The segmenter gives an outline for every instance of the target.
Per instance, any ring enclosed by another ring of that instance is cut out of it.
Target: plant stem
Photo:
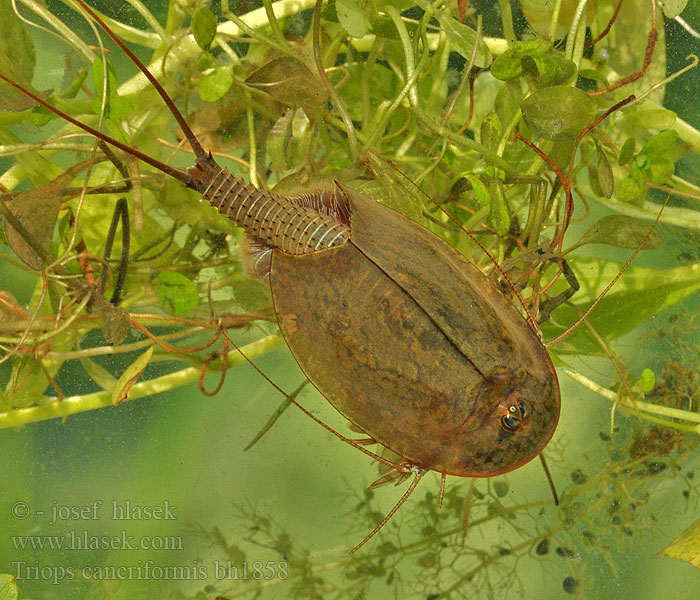
[[[16,427],[40,421],[67,416],[112,405],[111,392],[102,391],[93,393],[75,396],[67,397],[62,400],[44,398],[49,403],[0,413],[0,428]],[[125,401],[152,395],[170,390],[198,380],[200,373],[200,368],[189,367],[160,377],[134,384],[130,389],[128,397]],[[277,335],[271,335],[262,339],[243,346],[240,350],[231,350],[227,356],[227,366],[230,367],[247,361],[242,354],[249,359],[255,358],[283,344],[282,338]]]

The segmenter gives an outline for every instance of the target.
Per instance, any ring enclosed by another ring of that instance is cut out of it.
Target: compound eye
[[[520,429],[520,425],[522,425],[522,423],[516,414],[516,408],[512,406],[508,408],[508,412],[499,419],[499,422],[502,430],[510,433],[514,433]]]
[[[508,433],[514,433],[520,429],[529,419],[530,413],[529,406],[525,401],[518,399],[516,403],[511,404],[508,408],[505,414],[500,417],[499,422],[502,429]]]
[[[521,421],[517,418],[511,414],[507,414],[500,417],[499,421],[501,428],[505,431],[509,433],[514,433],[519,429],[521,425]]]
[[[528,421],[530,416],[530,412],[529,405],[523,400],[518,400],[518,405],[520,412],[520,420],[524,422]]]

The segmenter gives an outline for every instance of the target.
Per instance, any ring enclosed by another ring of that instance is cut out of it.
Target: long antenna
[[[182,115],[157,79],[135,55],[116,35],[92,9],[82,0],[74,0],[77,4],[95,20],[105,32],[134,63],[154,87],[165,103],[173,115],[191,147],[197,160],[203,160],[207,159],[209,155],[204,149]]]
[[[164,173],[190,186],[192,179],[186,172],[182,171],[155,159],[143,153],[138,150],[118,141],[103,133],[77,120],[44,100],[38,96],[7,77],[0,72],[0,79],[59,117],[97,138],[129,154],[134,156]]]

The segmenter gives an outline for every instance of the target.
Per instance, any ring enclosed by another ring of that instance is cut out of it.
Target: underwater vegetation
[[[334,0],[90,2],[160,80],[206,149],[237,176],[278,194],[333,187],[335,180],[409,217],[466,255],[538,329],[555,365],[562,393],[562,417],[545,453],[560,502],[556,506],[538,460],[499,477],[445,480],[429,472],[395,514],[359,552],[348,554],[388,513],[408,488],[403,476],[343,443],[296,408],[295,401],[342,436],[363,439],[306,381],[279,332],[268,284],[253,277],[245,235],[182,184],[79,130],[3,83],[0,90],[0,420],[4,460],[0,501],[0,598],[168,598],[175,600],[250,598],[660,598],[694,599],[700,576],[690,564],[654,556],[697,519],[699,498],[696,468],[700,430],[698,188],[700,133],[696,30],[700,27],[700,4],[633,0],[454,2]],[[0,72],[68,115],[180,170],[194,163],[169,110],[121,50],[68,2],[0,1]],[[135,550],[112,540],[123,535],[151,541]],[[85,540],[84,547],[35,544],[42,539]],[[399,460],[386,449],[361,444],[390,462]],[[379,476],[398,484],[368,490]],[[116,517],[128,501],[140,510]]]

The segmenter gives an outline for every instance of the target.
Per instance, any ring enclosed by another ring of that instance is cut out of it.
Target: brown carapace
[[[305,375],[334,407],[369,437],[403,457],[395,466],[403,474],[429,471],[467,477],[491,476],[517,468],[538,455],[553,435],[559,417],[560,397],[556,373],[542,341],[526,319],[481,272],[443,240],[394,211],[338,183],[334,189],[288,197],[257,189],[219,166],[201,146],[158,82],[88,7],[77,1],[138,64],[174,113],[196,155],[196,164],[185,173],[163,164],[76,121],[0,74],[0,78],[67,120],[107,142],[169,174],[201,193],[216,209],[248,232],[257,275],[269,280],[280,330]]]

